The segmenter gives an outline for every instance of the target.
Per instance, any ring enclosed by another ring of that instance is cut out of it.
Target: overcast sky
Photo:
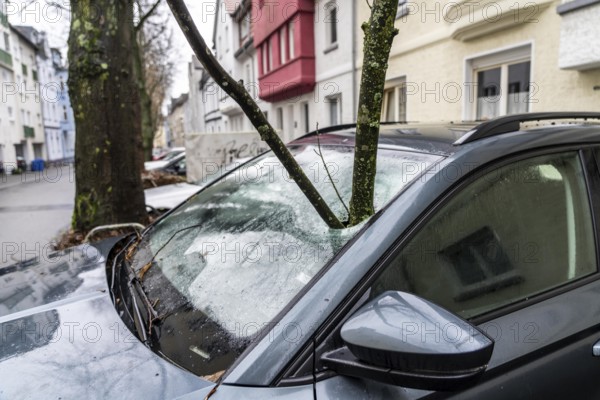
[[[7,5],[6,13],[8,14],[10,23],[14,25],[29,25],[46,32],[49,38],[50,46],[60,48],[65,56],[67,51],[67,41],[69,30],[69,0],[56,0],[56,3],[63,5],[64,10],[47,4],[46,0],[37,0],[25,9],[21,8],[25,1],[13,1]],[[171,90],[171,96],[175,97],[189,90],[187,75],[187,64],[191,58],[192,52],[186,40],[173,17],[168,20],[174,32],[174,39],[173,58],[177,63],[174,79],[174,83]],[[212,44],[212,34],[214,22],[214,8],[215,0],[185,0],[197,25],[206,42],[210,45]]]

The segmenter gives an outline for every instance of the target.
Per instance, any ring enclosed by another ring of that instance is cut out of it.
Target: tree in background
[[[143,160],[151,160],[153,143],[157,129],[163,121],[162,107],[172,80],[174,64],[171,59],[172,49],[172,33],[168,25],[168,16],[161,8],[162,0],[136,0],[136,8],[140,16],[135,26],[136,38],[133,51],[134,59],[134,66],[137,78],[141,111],[141,125]]]
[[[72,0],[70,30],[68,42],[69,76],[68,85],[76,122],[76,141],[75,156],[76,196],[72,224],[74,229],[86,231],[98,225],[127,222],[145,222],[147,218],[140,172],[141,155],[138,149],[141,148],[141,115],[132,49],[135,42],[133,15],[134,0]]]

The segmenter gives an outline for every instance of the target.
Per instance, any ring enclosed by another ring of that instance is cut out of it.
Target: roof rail
[[[316,135],[317,133],[322,134],[332,132],[349,129],[356,128],[357,124],[355,123],[348,123],[346,124],[342,124],[329,126],[312,131],[302,136],[295,139],[296,140]],[[380,126],[392,125],[403,124],[407,124],[407,121],[381,121]]]
[[[520,123],[545,120],[581,119],[585,120],[590,119],[600,120],[600,112],[543,112],[541,113],[531,113],[517,114],[500,117],[484,122],[480,124],[457,140],[454,144],[459,145],[469,143],[481,139],[520,130]]]

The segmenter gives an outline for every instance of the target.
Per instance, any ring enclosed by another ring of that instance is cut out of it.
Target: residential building
[[[62,57],[60,51],[56,48],[51,49],[53,57],[53,61],[60,88],[58,105],[60,112],[60,129],[63,147],[63,154],[62,158],[65,160],[70,160],[74,158],[75,152],[75,124],[74,115],[70,100],[69,93],[67,86],[68,78],[68,70],[62,61]]]
[[[180,96],[171,100],[171,104],[169,108],[169,112],[167,118],[167,123],[169,142],[169,147],[183,147],[185,144],[185,133],[190,131],[189,125],[186,121],[186,115],[189,115],[187,110],[189,94],[185,93]]]
[[[201,103],[202,101],[202,95],[201,97],[203,80],[207,75],[195,55],[192,55],[192,61],[188,65],[188,81],[190,85],[189,98],[188,96],[189,105],[188,110],[190,121],[189,123],[191,131],[196,133],[205,131],[205,120],[202,111],[204,108]]]
[[[13,93],[17,91],[14,83],[12,50],[11,39],[11,34],[5,10],[5,0],[0,0],[0,93],[2,97],[0,104],[0,165],[4,163],[16,163],[16,157],[13,145],[18,141],[16,117],[17,109],[16,100],[14,94],[9,96],[7,92]]]
[[[272,124],[286,142],[316,128],[317,124],[322,127],[355,121],[355,114],[357,70],[354,63],[355,35],[341,35],[340,26],[353,26],[356,15],[356,7],[339,7],[337,2],[329,0],[294,0],[268,3],[255,0],[217,2],[213,40],[215,57],[233,77],[242,81]],[[204,132],[248,132],[254,129],[235,101],[231,98],[208,77],[202,67],[193,60],[192,64],[197,74],[190,78],[190,98],[199,98],[198,107],[202,108],[200,114],[204,116]]]
[[[10,26],[13,66],[13,81],[5,92],[6,97],[11,97],[16,106],[14,117],[16,124],[11,127],[10,135],[15,157],[23,157],[28,164],[34,159],[45,159],[45,139],[43,122],[40,90],[38,82],[36,54],[38,50],[37,44],[15,27]]]
[[[508,114],[524,112],[594,110],[600,109],[600,45],[597,40],[600,35],[600,27],[597,23],[600,12],[600,4],[596,1],[575,0],[566,2],[541,0],[524,3],[504,1],[492,3],[457,3],[447,2],[401,3],[396,22],[399,33],[395,40],[391,51],[382,116],[383,120],[437,121],[482,120]],[[359,20],[367,19],[371,9],[363,2],[359,2]],[[359,52],[358,66],[362,65],[362,51]]]
[[[14,26],[15,29],[25,36],[33,43],[37,45],[36,58],[37,71],[32,69],[31,74],[32,83],[37,86],[39,91],[42,110],[44,135],[46,147],[46,153],[43,158],[47,158],[48,161],[56,161],[66,158],[67,137],[61,130],[61,114],[63,114],[60,105],[60,101],[61,93],[64,89],[64,82],[61,84],[58,74],[59,70],[62,66],[59,52],[51,52],[45,32],[41,32],[30,26]]]

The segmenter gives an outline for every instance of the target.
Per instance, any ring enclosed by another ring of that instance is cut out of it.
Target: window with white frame
[[[485,120],[504,115],[530,112],[531,94],[531,45],[526,45],[467,60],[467,71],[469,80],[472,84],[472,95],[468,96],[471,100],[467,105],[466,119]]]
[[[267,46],[268,52],[268,69],[269,71],[273,69],[273,58],[272,45],[270,42],[271,39],[269,39],[268,44],[268,48]]]
[[[280,63],[281,65],[285,64],[286,60],[286,46],[287,38],[285,26],[280,29],[279,34],[279,39],[280,47],[279,45]]]
[[[266,41],[262,46],[262,70],[263,74],[265,74],[269,71],[268,64],[268,41]]]
[[[288,30],[287,28],[288,38],[288,56],[290,60],[294,58],[295,56],[295,49],[294,28],[294,21],[290,21],[288,24]]]
[[[403,122],[407,120],[406,115],[407,92],[406,91],[406,78],[399,78],[386,82],[382,103],[382,108],[381,121],[388,122]]]
[[[332,126],[340,124],[341,118],[341,95],[332,96],[327,98],[329,105],[329,112],[330,126]]]
[[[325,17],[326,27],[327,31],[326,34],[328,45],[333,45],[337,43],[338,35],[338,7],[335,1],[331,1],[325,5],[325,11],[326,19]]]
[[[250,33],[250,13],[246,12],[239,22],[240,26],[239,31],[239,45],[241,46],[249,39]]]
[[[277,110],[277,129],[283,129],[283,109],[282,107],[278,107]]]
[[[302,104],[303,129],[304,133],[308,133],[310,129],[309,112],[309,106],[308,102],[307,102],[302,103]]]

